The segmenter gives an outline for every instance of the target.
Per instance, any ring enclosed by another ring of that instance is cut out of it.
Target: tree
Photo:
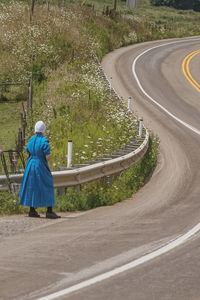
[[[194,0],[194,4],[193,8],[195,11],[199,11],[200,13],[200,0]]]
[[[157,6],[166,6],[173,7],[177,9],[193,9],[197,11],[200,11],[200,0],[151,0],[151,4]]]
[[[194,1],[195,0],[174,0],[172,4],[173,4],[172,6],[178,9],[193,9]]]

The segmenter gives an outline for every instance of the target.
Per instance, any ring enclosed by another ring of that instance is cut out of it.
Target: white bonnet
[[[45,133],[46,129],[46,127],[43,121],[38,121],[35,125],[35,133],[40,133],[38,132],[42,133]]]

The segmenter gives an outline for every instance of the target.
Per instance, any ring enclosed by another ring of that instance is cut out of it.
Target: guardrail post
[[[74,191],[78,191],[77,192],[81,191],[81,185],[77,185],[75,186],[74,187]]]
[[[138,136],[141,137],[142,136],[143,126],[143,121],[142,117],[139,121],[139,129]]]
[[[130,112],[131,99],[131,97],[129,97],[128,100],[128,109]]]
[[[106,177],[106,182],[108,186],[112,186],[113,176],[111,175],[107,176]]]
[[[72,164],[72,140],[68,140],[68,149],[67,164],[67,168],[71,168]]]
[[[59,187],[57,190],[59,196],[64,196],[66,193],[66,188],[64,187]],[[65,167],[58,167],[58,170],[61,171],[65,170]]]

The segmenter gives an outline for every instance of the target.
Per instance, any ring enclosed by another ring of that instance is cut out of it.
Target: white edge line
[[[175,240],[164,246],[158,249],[131,262],[120,267],[116,268],[111,271],[107,272],[84,281],[80,283],[67,288],[55,293],[39,298],[37,299],[40,300],[50,300],[55,299],[62,296],[67,295],[71,293],[87,287],[102,281],[108,279],[121,273],[127,271],[136,267],[157,257],[168,252],[173,249],[179,246],[185,242],[194,235],[200,230],[200,223],[199,223],[189,231],[185,234]]]
[[[194,235],[200,230],[200,223],[199,223],[185,234],[175,240],[164,246],[156,250],[133,261],[120,267],[114,269],[110,271],[84,281],[62,290],[43,297],[38,298],[37,300],[51,300],[63,296],[95,284],[102,281],[134,268],[159,256],[162,255],[179,246],[185,242]],[[183,42],[187,42],[187,40],[183,40],[185,41],[180,41],[172,42],[150,48],[146,50],[136,57],[133,63],[132,67],[132,71],[138,85],[141,90],[144,94],[149,99],[166,113],[180,123],[186,127],[199,135],[200,135],[200,131],[197,129],[178,118],[161,105],[150,96],[146,92],[143,88],[139,80],[135,70],[136,63],[139,58],[143,55],[152,50],[156,48],[171,44]],[[195,40],[200,40],[198,39],[192,39]]]
[[[136,81],[140,89],[145,96],[166,113],[171,117],[184,126],[199,135],[200,135],[200,130],[199,130],[185,122],[180,119],[170,112],[164,107],[151,97],[144,89],[138,78],[136,71],[136,64],[139,58],[140,58],[145,54],[150,51],[160,47],[162,47],[173,44],[177,43],[181,43],[189,41],[191,42],[191,40],[180,40],[182,41],[178,41],[167,43],[149,48],[136,57],[132,65],[132,71]],[[195,41],[200,39],[192,39],[192,41]]]

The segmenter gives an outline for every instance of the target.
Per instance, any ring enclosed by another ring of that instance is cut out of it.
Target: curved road
[[[114,89],[125,99],[132,96],[132,109],[139,116],[143,116],[145,125],[160,137],[160,152],[159,163],[150,181],[135,195],[130,199],[111,207],[103,207],[81,214],[68,214],[60,220],[54,222],[43,219],[34,229],[3,239],[0,244],[0,299],[66,299],[77,300],[82,299],[143,300],[200,300],[200,234],[199,230],[200,214],[200,122],[200,93],[188,79],[182,69],[182,64],[186,56],[200,48],[200,37],[181,40],[173,40],[144,43],[117,50],[104,57],[102,64],[108,77],[112,76]],[[190,59],[188,67],[192,79],[198,84],[200,76],[200,53]],[[190,230],[196,228],[192,235],[185,236]],[[184,243],[178,244],[181,238],[185,237]]]

